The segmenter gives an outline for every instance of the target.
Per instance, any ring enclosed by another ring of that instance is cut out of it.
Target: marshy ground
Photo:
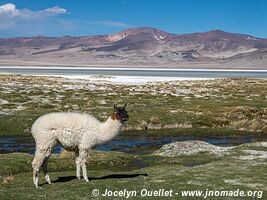
[[[0,125],[0,134],[4,135],[29,133],[29,128],[35,119],[44,113],[62,111],[75,111],[86,112],[92,114],[101,120],[105,120],[109,116],[112,111],[112,106],[114,102],[123,103],[128,101],[129,107],[130,119],[126,126],[125,130],[142,130],[151,129],[155,130],[170,129],[198,129],[205,128],[212,129],[249,131],[263,133],[267,133],[267,79],[225,79],[205,80],[183,81],[175,81],[159,83],[155,82],[146,84],[134,85],[118,85],[100,82],[95,82],[84,80],[76,80],[60,78],[55,78],[24,76],[18,76],[0,75],[0,119],[2,123]]]
[[[129,109],[130,119],[124,130],[128,135],[165,135],[190,134],[207,135],[236,135],[253,134],[265,137],[267,132],[267,79],[223,79],[191,81],[174,81],[162,83],[152,83],[136,85],[120,85],[82,80],[74,80],[62,78],[0,75],[0,136],[30,135],[30,126],[36,118],[45,113],[61,111],[80,111],[92,114],[100,120],[105,120],[112,111],[112,106],[114,102],[122,103],[129,102]],[[178,192],[182,190],[233,190],[238,189],[246,191],[251,190],[263,190],[263,199],[267,194],[266,164],[267,158],[267,149],[266,142],[246,143],[226,151],[216,148],[217,153],[207,144],[203,144],[202,150],[189,155],[185,151],[191,146],[185,143],[180,146],[165,146],[156,153],[141,155],[128,154],[117,152],[93,151],[89,161],[88,174],[91,179],[90,184],[75,179],[75,164],[72,155],[64,152],[59,155],[53,155],[49,162],[50,176],[55,185],[47,185],[41,175],[42,190],[36,190],[32,182],[31,171],[31,165],[32,155],[23,153],[0,154],[0,199],[102,199],[103,197],[92,197],[91,193],[94,188],[101,190],[110,189],[117,189],[140,190],[144,188],[153,190],[162,189],[172,189]],[[211,197],[211,199],[233,199],[224,197]],[[251,199],[251,197],[244,197],[241,199]]]

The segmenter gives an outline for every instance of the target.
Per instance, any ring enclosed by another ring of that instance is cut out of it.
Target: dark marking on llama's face
[[[114,104],[114,114],[113,112],[112,119],[116,120],[114,119],[116,119],[120,121],[121,122],[127,121],[129,118],[129,116],[126,110],[127,104],[127,103],[122,107],[118,107],[117,104]]]

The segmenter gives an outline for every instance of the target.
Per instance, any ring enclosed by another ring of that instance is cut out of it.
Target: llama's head
[[[117,120],[121,122],[124,122],[128,120],[129,118],[129,116],[126,110],[127,104],[126,102],[125,105],[121,107],[117,106],[117,104],[114,104],[114,109],[112,117],[113,120]]]

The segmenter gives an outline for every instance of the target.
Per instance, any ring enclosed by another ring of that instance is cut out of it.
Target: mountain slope
[[[109,35],[104,35],[73,37],[68,36],[62,37],[45,37],[41,36],[35,37],[0,38],[0,63],[7,61],[36,62],[46,64],[50,63],[78,65],[92,65],[96,64],[103,65],[168,65],[172,66],[187,65],[211,65],[236,66],[240,65],[244,66],[253,64],[256,67],[265,68],[267,60],[267,40],[262,38],[257,38],[249,35],[230,33],[219,30],[215,30],[201,33],[183,34],[172,34],[156,29],[147,27],[130,29]]]

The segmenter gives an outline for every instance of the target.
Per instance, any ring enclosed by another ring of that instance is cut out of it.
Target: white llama
[[[127,102],[123,107],[119,107],[114,103],[114,110],[112,114],[105,122],[101,122],[92,116],[88,114],[63,112],[61,113],[52,113],[42,116],[36,120],[31,129],[31,131],[36,143],[36,149],[35,156],[32,162],[33,172],[33,181],[37,189],[38,187],[38,173],[41,165],[44,171],[46,181],[51,184],[47,169],[47,162],[53,150],[54,146],[58,143],[64,148],[75,152],[76,156],[76,175],[79,180],[80,178],[80,169],[82,168],[84,181],[88,182],[86,164],[88,152],[90,149],[97,145],[105,143],[119,134],[124,121],[127,121],[129,117],[126,110]]]

